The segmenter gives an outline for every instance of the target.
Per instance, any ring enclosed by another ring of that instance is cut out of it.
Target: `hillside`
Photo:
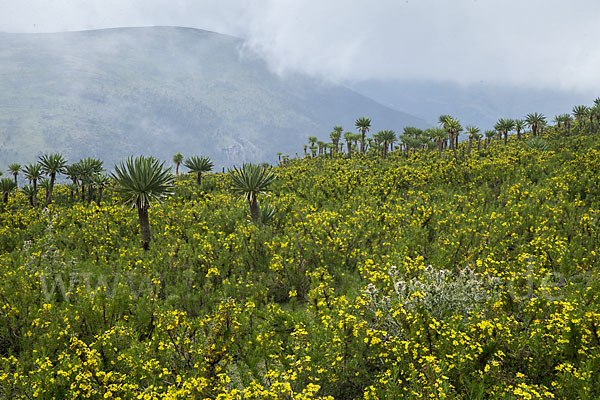
[[[514,136],[465,151],[466,143],[460,143],[456,157],[447,147],[439,157],[437,149],[394,150],[384,158],[375,150],[366,155],[336,153],[289,162],[271,169],[277,176],[268,193],[259,196],[261,207],[274,207],[274,216],[252,224],[245,201],[232,191],[232,177],[221,173],[207,174],[199,186],[194,176],[177,176],[173,195],[148,209],[153,238],[148,251],[141,250],[138,212],[122,205],[123,200],[108,188],[100,204],[76,200],[67,186],[58,186],[49,209],[33,208],[22,191],[7,193],[8,201],[0,205],[0,398],[245,399],[595,399],[600,398],[600,148],[597,124],[569,128],[546,127],[542,137],[524,133],[523,141]]]
[[[485,129],[491,129],[500,118],[522,119],[529,110],[530,104],[535,104],[538,111],[550,117],[562,113],[577,104],[584,104],[596,95],[591,89],[588,93],[559,89],[543,89],[495,84],[484,82],[477,84],[466,85],[444,82],[410,80],[371,80],[359,82],[349,83],[349,87],[387,106],[409,112],[435,124],[440,114],[450,114],[469,124]]]
[[[309,135],[330,132],[333,125],[342,125],[348,130],[354,130],[354,120],[364,114],[374,121],[374,129],[394,129],[400,131],[406,125],[426,127],[425,122],[413,116],[390,109],[341,86],[326,85],[304,76],[280,77],[269,71],[265,63],[244,49],[244,42],[237,38],[195,29],[162,27],[151,27],[45,34],[0,34],[0,166],[3,170],[8,163],[33,161],[43,150],[60,152],[72,161],[88,155],[101,158],[108,164],[132,154],[151,154],[169,160],[176,151],[185,155],[200,154],[211,157],[218,167],[247,160],[274,162],[278,151],[294,156]]]

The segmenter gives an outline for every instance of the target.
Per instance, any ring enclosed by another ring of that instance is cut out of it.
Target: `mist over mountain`
[[[47,34],[22,34],[0,33],[0,168],[11,162],[29,162],[42,152],[60,152],[70,160],[91,156],[103,159],[109,169],[114,162],[133,154],[150,154],[169,161],[178,150],[186,156],[197,154],[212,157],[217,167],[248,161],[275,162],[278,152],[292,155],[303,152],[302,146],[310,134],[326,141],[334,125],[341,125],[347,130],[355,131],[354,122],[357,117],[368,116],[373,120],[373,130],[390,129],[401,131],[405,125],[426,126],[426,121],[381,105],[370,99],[342,86],[329,85],[303,75],[279,76],[270,71],[264,61],[245,49],[243,40],[233,37],[196,29],[169,27],[126,28]]]
[[[405,111],[418,116],[433,124],[437,124],[438,117],[443,114],[449,114],[459,119],[465,125],[474,125],[484,129],[492,129],[499,118],[521,119],[528,113],[537,112],[544,113],[550,122],[556,114],[571,113],[573,105],[581,104],[590,105],[598,95],[589,90],[589,93],[556,89],[539,89],[487,83],[464,85],[449,82],[392,80],[366,80],[346,84],[351,88],[387,106]]]

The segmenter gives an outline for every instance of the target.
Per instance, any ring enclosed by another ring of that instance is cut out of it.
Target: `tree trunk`
[[[506,130],[504,133],[504,144],[507,145],[507,141],[508,133]]]
[[[443,156],[442,153],[443,144],[442,141],[437,141],[438,153],[439,153],[439,157],[441,160]]]
[[[470,136],[468,142],[467,155],[469,155],[470,156],[472,148],[472,139]]]
[[[520,142],[521,138],[521,134],[520,130],[517,130],[517,138]]]
[[[33,179],[33,203],[33,207],[37,207],[38,203],[37,198],[37,179]]]
[[[361,131],[361,144],[360,149],[361,153],[365,154],[365,134],[366,132],[363,128]]]
[[[103,189],[101,186],[100,186],[98,189],[97,205],[98,204],[99,206],[102,199]]]
[[[17,173],[15,173],[13,174],[15,185],[18,189]]]
[[[477,143],[478,145],[477,149],[478,153],[480,152],[481,148],[481,139],[478,139]]]
[[[351,141],[348,141],[347,144],[347,151],[350,156],[351,154],[351,145],[352,147]]]
[[[258,222],[259,216],[259,209],[257,199],[254,195],[249,200],[249,205],[251,216],[251,218],[254,223]]]
[[[176,173],[177,177],[179,174],[178,169],[179,171],[179,165],[181,164],[177,163],[176,164]]]
[[[48,207],[52,200],[53,186],[54,186],[55,178],[56,173],[51,173],[50,178],[50,182],[47,195],[46,196],[46,201],[45,206]]]
[[[88,185],[88,203],[91,203],[93,199],[94,191],[93,192],[93,187],[90,183],[90,185]]]
[[[81,201],[84,202],[85,202],[85,185],[82,181],[81,188]]]
[[[201,185],[201,172],[198,172],[197,175],[197,184],[200,185]]]
[[[144,250],[149,250],[149,244],[152,238],[151,233],[149,222],[148,211],[147,205],[146,207],[138,207],[138,214],[140,227],[140,231],[142,239],[142,246]]]
[[[8,196],[9,192],[4,192],[3,195],[3,202],[6,203],[8,202]]]

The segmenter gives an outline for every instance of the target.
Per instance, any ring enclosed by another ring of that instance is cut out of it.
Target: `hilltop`
[[[102,158],[108,165],[131,154],[151,154],[169,160],[174,153],[201,154],[211,157],[218,167],[243,161],[275,161],[277,152],[295,155],[309,134],[330,132],[334,123],[354,132],[354,120],[363,115],[371,117],[377,129],[401,129],[407,125],[426,127],[427,123],[416,117],[394,110],[341,86],[330,85],[302,75],[279,76],[270,71],[264,61],[245,48],[243,39],[197,29],[170,27],[150,27],[39,34],[0,33],[0,166],[4,169],[7,163],[32,161],[43,151],[59,151],[71,161],[87,156]]]

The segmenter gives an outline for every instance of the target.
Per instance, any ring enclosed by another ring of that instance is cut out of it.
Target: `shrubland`
[[[23,192],[11,192],[0,213],[0,397],[29,399],[78,398],[166,399],[352,399],[424,398],[439,399],[594,399],[600,397],[600,138],[592,131],[554,127],[531,139],[529,131],[520,141],[514,136],[465,151],[466,142],[444,150],[440,159],[437,148],[397,150],[384,154],[329,154],[285,161],[270,170],[277,177],[259,201],[272,212],[257,218],[248,211],[248,202],[232,189],[232,174],[177,175],[172,196],[148,207],[152,241],[145,251],[140,245],[138,213],[124,205],[109,184],[100,202],[80,201],[67,184],[54,187],[54,200],[44,209],[44,188],[37,194],[39,207],[34,207]]]

